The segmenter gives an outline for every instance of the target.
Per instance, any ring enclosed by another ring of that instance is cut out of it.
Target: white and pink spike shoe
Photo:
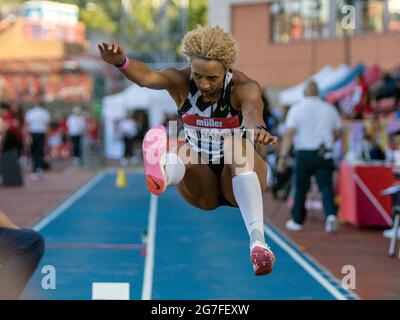
[[[157,125],[146,133],[142,145],[144,163],[145,169],[146,181],[148,188],[152,194],[158,195],[165,191],[167,185],[165,169],[165,157],[167,149],[167,135],[165,127],[161,125]]]

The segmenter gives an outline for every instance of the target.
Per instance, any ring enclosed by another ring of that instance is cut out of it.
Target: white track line
[[[285,242],[275,231],[271,229],[268,225],[264,224],[264,228],[267,236],[271,238],[275,242],[285,251],[302,267],[331,294],[338,300],[348,300],[348,298],[344,295],[336,288],[325,278],[308,262],[298,253]]]
[[[77,191],[64,201],[61,204],[33,226],[32,229],[36,231],[40,231],[42,229],[57,218],[68,208],[79,199],[94,187],[98,183],[102,180],[105,175],[105,172],[101,172],[80,188]]]
[[[154,265],[155,243],[156,227],[157,213],[158,197],[152,194],[151,193],[150,202],[149,216],[148,227],[146,253],[143,284],[142,291],[142,300],[151,300],[152,296],[153,277]]]

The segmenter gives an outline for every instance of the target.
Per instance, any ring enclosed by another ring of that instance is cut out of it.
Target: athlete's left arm
[[[267,131],[265,127],[265,123],[263,119],[263,110],[262,91],[260,85],[255,81],[251,80],[247,81],[239,86],[238,94],[240,101],[241,105],[241,109],[245,128],[250,129],[254,129],[254,139],[255,143],[259,143],[268,145],[277,143],[278,137],[273,136]]]

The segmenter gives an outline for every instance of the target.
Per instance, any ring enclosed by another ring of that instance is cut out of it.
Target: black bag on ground
[[[13,150],[8,150],[3,152],[0,160],[0,173],[2,177],[2,184],[5,186],[23,186],[23,180],[20,166],[19,161],[16,150],[12,149]]]

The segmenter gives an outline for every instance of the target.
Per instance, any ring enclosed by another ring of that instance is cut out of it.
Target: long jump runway
[[[116,174],[111,172],[101,172],[42,220],[32,227],[44,236],[46,243],[46,253],[22,296],[23,299],[68,299],[88,300],[105,297],[137,300],[144,299],[168,300],[217,299],[252,299],[256,300],[283,299],[357,299],[354,295],[341,287],[339,282],[308,256],[302,253],[269,223],[265,225],[267,240],[275,254],[277,260],[271,275],[260,277],[254,276],[249,257],[248,237],[239,209],[224,207],[209,212],[196,209],[185,202],[175,188],[170,188],[160,197],[151,196],[146,187],[144,174],[127,174],[127,188],[115,187]]]

